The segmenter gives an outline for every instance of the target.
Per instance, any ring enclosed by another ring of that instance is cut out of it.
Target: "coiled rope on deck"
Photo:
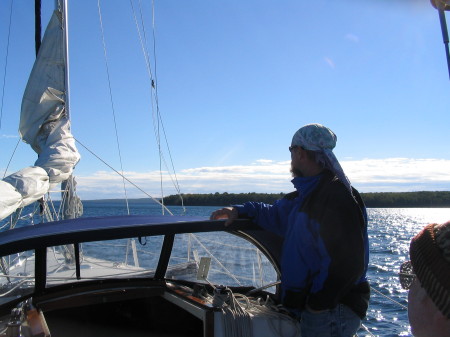
[[[253,337],[253,332],[252,325],[249,313],[245,310],[244,310],[236,299],[232,291],[228,288],[216,288],[214,292],[213,305],[215,307],[221,308],[222,314],[222,320],[225,336],[230,337],[238,336],[241,337]]]
[[[229,288],[217,287],[214,291],[214,296],[212,300],[212,305],[222,309],[222,321],[224,328],[225,336],[230,337],[252,337],[254,334],[252,318],[263,316],[267,322],[274,335],[288,337],[300,336],[300,328],[297,320],[289,315],[282,307],[275,305],[268,296],[266,299],[249,297],[238,293],[234,294]],[[291,327],[289,335],[286,326]]]

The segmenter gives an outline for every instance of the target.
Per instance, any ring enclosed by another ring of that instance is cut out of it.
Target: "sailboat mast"
[[[69,69],[69,55],[68,44],[69,46],[68,39],[68,0],[59,0],[60,2],[62,14],[63,43],[64,49],[65,73],[65,112],[70,120],[70,97],[69,92],[70,94]]]
[[[70,90],[69,71],[68,28],[68,0],[56,0],[57,5],[59,5],[59,9],[62,14],[63,45],[64,64],[65,74],[65,113],[69,121],[70,119]],[[73,177],[72,175],[66,180],[61,182],[62,198],[63,205],[62,206],[62,211],[63,219],[71,219],[76,217],[70,204],[74,190],[73,192],[74,186]]]
[[[35,0],[35,43],[36,57],[38,53],[40,48],[41,42],[41,32],[42,34],[41,27],[41,0]]]

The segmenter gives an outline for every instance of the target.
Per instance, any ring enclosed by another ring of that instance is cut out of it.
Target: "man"
[[[407,261],[401,265],[400,280],[401,284],[404,289],[409,289],[408,298],[408,315],[413,335],[419,337],[425,336],[442,337],[450,337],[450,221],[441,225],[435,224],[431,224],[427,226],[418,234],[412,239],[410,247],[410,255],[411,261]]]
[[[226,225],[239,217],[248,217],[261,227],[284,237],[281,261],[281,302],[301,320],[302,337],[317,336],[354,336],[367,312],[370,289],[366,277],[368,259],[367,217],[365,207],[358,193],[351,185],[332,151],[336,144],[336,136],[331,130],[321,124],[309,124],[299,129],[294,135],[290,146],[292,181],[296,190],[272,205],[252,202],[221,209],[211,213],[211,219],[227,219]]]

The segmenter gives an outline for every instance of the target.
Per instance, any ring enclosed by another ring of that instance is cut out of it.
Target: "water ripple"
[[[402,307],[407,306],[407,292],[401,288],[398,278],[398,273],[401,263],[409,259],[409,247],[411,239],[426,225],[430,223],[441,223],[450,220],[450,208],[434,209],[416,208],[412,209],[378,208],[368,209],[369,228],[368,229],[370,249],[370,257],[368,273],[369,281],[373,289],[368,314],[364,323],[374,336],[412,336],[408,321],[407,310]]]

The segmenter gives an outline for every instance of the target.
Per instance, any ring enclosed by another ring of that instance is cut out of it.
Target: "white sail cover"
[[[22,197],[20,193],[10,184],[4,181],[0,181],[0,191],[1,195],[0,200],[0,219],[3,219],[12,213],[18,208],[19,208],[22,203]]]
[[[55,11],[47,28],[36,60],[31,73],[23,98],[19,131],[23,140],[31,145],[40,157],[35,164],[45,169],[49,175],[51,183],[58,183],[68,179],[75,165],[79,161],[80,157],[75,145],[75,141],[70,132],[70,124],[65,105],[65,66],[63,40],[63,32],[60,13]]]
[[[20,171],[4,179],[0,187],[0,220],[13,212],[15,208],[9,211],[15,205],[24,205],[38,199],[48,192],[50,185],[56,184],[66,180],[71,176],[73,169],[80,157],[75,145],[75,141],[70,131],[70,124],[65,103],[66,94],[65,81],[66,74],[65,50],[63,44],[64,34],[61,21],[61,13],[55,11],[46,29],[42,43],[31,73],[23,96],[19,132],[24,142],[29,143],[39,156],[34,165],[42,169],[33,169],[34,174],[28,175],[28,168],[23,180],[19,178],[24,172]],[[47,176],[46,179],[40,175],[44,170]],[[36,189],[29,195],[30,186]],[[4,184],[12,186],[18,193],[13,193],[10,186]],[[38,179],[34,184],[28,179]],[[16,196],[17,200],[12,197]]]
[[[11,185],[20,195],[21,201],[19,207],[24,207],[41,198],[49,189],[49,178],[46,171],[40,167],[35,166],[33,167],[28,167],[21,170],[10,175],[3,179],[2,183],[7,183]]]

